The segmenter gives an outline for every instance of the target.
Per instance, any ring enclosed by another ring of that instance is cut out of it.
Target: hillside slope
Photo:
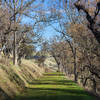
[[[6,64],[5,65],[5,61],[4,59],[0,59],[0,100],[8,100],[10,96],[12,98],[17,94],[18,94],[24,90],[24,89],[27,85],[29,83],[41,76],[42,76],[43,72],[44,74],[44,69],[37,66],[34,62],[35,61],[29,60],[23,60],[21,66],[13,66],[12,62],[10,61]]]

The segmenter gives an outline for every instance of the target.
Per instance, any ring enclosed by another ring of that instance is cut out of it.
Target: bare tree
[[[21,21],[22,16],[25,15],[25,16],[28,15],[29,9],[31,12],[33,8],[34,9],[33,7],[32,9],[32,5],[35,0],[26,0],[28,1],[20,0],[4,0],[3,4],[5,4],[3,5],[7,7],[10,14],[10,18],[9,18],[10,20],[10,24],[9,28],[7,32],[13,32],[13,64],[17,64],[17,44],[16,46],[17,39],[16,41],[17,37],[18,36],[16,36],[18,31],[19,31],[20,24],[19,24]],[[13,26],[13,27],[10,26],[14,25]],[[33,16],[32,18],[34,18]]]
[[[75,4],[75,5],[79,12],[80,10],[84,11],[85,15],[86,13],[86,18],[88,22],[88,27],[92,32],[96,38],[99,43],[100,43],[100,19],[99,21],[100,17],[99,16],[100,12],[99,14],[100,10],[100,0],[91,0],[93,1],[87,0],[86,2],[83,0],[78,0]],[[91,7],[91,4],[92,2],[92,5],[94,5],[94,8],[95,9],[92,9],[93,7],[93,6]],[[86,7],[86,3],[88,2],[88,7]],[[92,13],[91,15],[91,8],[92,10],[93,15]],[[95,6],[96,5],[96,8]]]

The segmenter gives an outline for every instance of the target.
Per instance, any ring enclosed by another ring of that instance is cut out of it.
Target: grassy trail
[[[91,96],[87,93],[85,91],[72,81],[68,80],[66,80],[63,74],[56,73],[52,73],[50,74],[48,73],[43,75],[45,76],[40,79],[35,81],[28,86],[26,92],[17,96],[15,100],[96,100],[95,97]]]

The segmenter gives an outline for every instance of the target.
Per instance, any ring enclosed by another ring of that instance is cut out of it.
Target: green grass
[[[90,95],[86,92],[80,87],[72,81],[68,80],[67,81],[62,73],[47,73],[43,75],[45,76],[40,79],[33,81],[35,82],[30,83],[28,87],[26,88],[26,92],[23,92],[25,93],[18,95],[20,96],[17,96],[15,100],[96,100],[95,97],[94,97]]]

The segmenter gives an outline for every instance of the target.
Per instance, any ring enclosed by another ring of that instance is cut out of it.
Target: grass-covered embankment
[[[33,60],[27,60],[23,59],[22,62],[22,63],[19,67],[18,65],[16,66],[13,65],[11,60],[9,59],[8,65],[5,61],[6,60],[2,58],[1,60],[0,58],[0,100],[8,100],[8,98],[13,98],[17,95],[15,94],[19,94],[22,93],[25,89],[26,86],[34,80],[42,76],[44,72],[44,69],[36,65]]]
[[[29,84],[27,88],[25,93],[21,94],[14,99],[16,100],[96,100],[95,97],[90,95],[86,92],[80,87],[75,83],[73,81],[67,80],[66,79],[64,75],[59,73],[48,73],[43,75],[45,76],[40,79],[36,80]]]

